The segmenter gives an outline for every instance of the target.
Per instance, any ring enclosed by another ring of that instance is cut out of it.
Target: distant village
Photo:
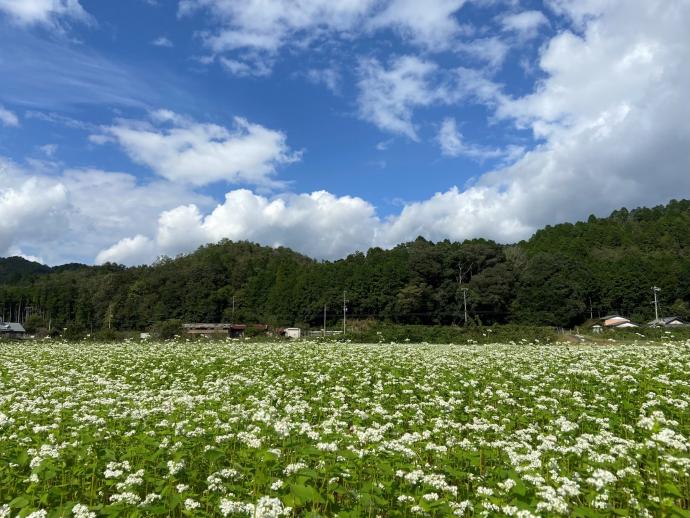
[[[343,334],[343,330],[310,330],[306,332],[297,327],[273,327],[267,324],[206,323],[187,323],[182,325],[183,333],[192,336],[244,338],[249,333],[253,336],[261,335],[295,339],[299,339],[305,336],[335,336]],[[674,316],[656,318],[646,323],[636,323],[623,316],[613,314],[600,318],[591,320],[579,329],[583,331],[589,331],[596,334],[601,333],[605,330],[622,330],[634,328],[679,328],[690,327],[690,325],[679,318]],[[27,333],[22,324],[18,322],[4,322],[0,316],[0,339],[29,339],[33,337]],[[150,337],[150,332],[142,332],[139,337],[145,339]]]

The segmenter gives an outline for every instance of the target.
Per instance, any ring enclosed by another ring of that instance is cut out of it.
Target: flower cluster
[[[472,345],[384,344],[247,344],[240,342],[168,342],[0,344],[0,516],[69,516],[91,518],[100,515],[238,516],[265,517],[348,514],[378,516],[516,516],[623,514],[642,516],[683,515],[690,489],[690,343],[637,343],[596,347],[532,344],[516,340],[513,344]]]

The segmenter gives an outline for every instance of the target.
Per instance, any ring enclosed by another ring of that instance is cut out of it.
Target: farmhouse
[[[4,322],[0,320],[0,338],[22,338],[25,336],[26,332],[22,325],[19,323],[8,322]]]
[[[632,322],[628,319],[624,317],[617,315],[610,315],[603,318],[603,324],[604,328],[611,328],[615,329],[628,328],[636,328],[640,326]]]
[[[647,325],[649,327],[669,327],[686,326],[687,324],[677,317],[661,317],[648,322]]]

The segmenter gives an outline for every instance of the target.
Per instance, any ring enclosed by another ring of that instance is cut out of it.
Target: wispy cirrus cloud
[[[152,76],[152,72],[119,63],[83,46],[60,39],[45,38],[31,32],[18,29],[7,28],[0,31],[0,47],[4,55],[13,59],[0,59],[0,77],[4,78],[0,92],[0,100],[16,105],[22,105],[31,109],[41,109],[54,110],[68,106],[89,105],[128,106],[145,106],[159,98],[160,94],[146,78]]]
[[[361,60],[358,72],[358,111],[361,118],[370,122],[385,131],[406,136],[415,141],[419,139],[413,119],[413,112],[415,108],[426,106],[449,100],[449,92],[437,79],[438,67],[435,63],[412,56],[403,56],[393,60],[387,67],[375,59]]]

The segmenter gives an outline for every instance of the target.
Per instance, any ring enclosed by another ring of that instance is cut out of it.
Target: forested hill
[[[591,217],[585,222],[545,227],[528,240],[514,245],[500,245],[482,238],[458,243],[446,241],[434,243],[421,238],[386,251],[376,247],[334,262],[319,262],[284,248],[275,249],[245,242],[224,241],[199,248],[195,253],[173,259],[165,258],[150,266],[126,268],[112,263],[101,266],[67,265],[51,268],[14,257],[0,260],[0,302],[6,318],[33,313],[30,325],[75,326],[88,328],[144,329],[156,322],[172,318],[201,322],[261,322],[279,325],[320,324],[324,305],[328,305],[331,323],[342,317],[343,290],[348,298],[348,318],[373,318],[403,323],[446,324],[463,322],[463,288],[467,288],[467,308],[471,322],[487,324],[508,322],[565,326],[577,325],[590,317],[616,312],[642,322],[653,317],[651,285],[659,286],[662,314],[689,317],[690,295],[690,201],[684,200],[657,207],[616,211],[606,218]]]

